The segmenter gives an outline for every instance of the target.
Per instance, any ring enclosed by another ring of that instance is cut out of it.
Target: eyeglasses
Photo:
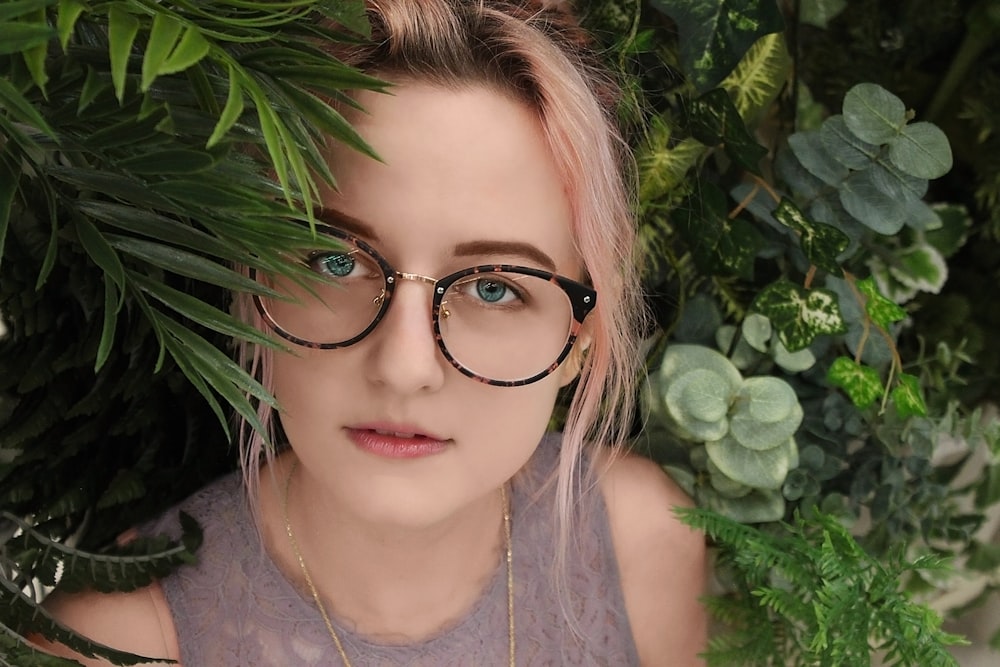
[[[357,237],[333,227],[317,223],[318,232],[339,239],[343,249],[311,252],[301,259],[317,278],[299,281],[261,274],[254,277],[282,297],[254,295],[254,301],[262,317],[279,336],[298,345],[322,350],[352,346],[372,332],[386,314],[399,279],[427,283],[433,287],[432,320],[434,336],[444,357],[465,376],[494,386],[520,386],[536,382],[553,372],[567,358],[584,320],[596,304],[596,291],[578,282],[550,272],[528,267],[501,264],[473,266],[437,279],[398,271],[372,247]]]

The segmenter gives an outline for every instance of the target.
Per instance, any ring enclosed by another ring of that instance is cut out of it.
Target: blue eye
[[[476,281],[476,292],[479,297],[485,301],[491,303],[495,303],[501,301],[507,295],[508,289],[507,285],[499,281],[487,279],[480,279]]]
[[[323,255],[313,259],[312,263],[314,267],[321,272],[337,277],[344,277],[350,275],[353,271],[356,265],[356,261],[351,253],[336,253],[334,254]]]

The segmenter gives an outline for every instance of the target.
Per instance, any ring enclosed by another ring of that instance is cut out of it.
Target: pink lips
[[[408,425],[398,424],[362,424],[345,428],[347,435],[358,448],[381,457],[403,459],[424,457],[439,453],[447,447],[448,440],[422,432]]]

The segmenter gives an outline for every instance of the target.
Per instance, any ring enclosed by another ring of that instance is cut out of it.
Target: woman
[[[100,642],[143,655],[172,658],[186,665],[460,665],[695,664],[705,638],[705,617],[698,601],[704,578],[703,539],[680,524],[671,509],[688,501],[653,462],[617,452],[628,431],[640,320],[621,144],[610,124],[612,90],[584,50],[585,39],[563,11],[523,2],[437,0],[372,0],[373,43],[337,56],[396,85],[390,95],[362,92],[355,97],[367,113],[352,112],[349,119],[383,158],[380,163],[338,146],[328,152],[339,186],[322,194],[321,231],[343,242],[341,251],[307,251],[299,258],[318,278],[305,284],[257,277],[295,300],[261,299],[239,304],[247,318],[293,344],[287,353],[245,348],[243,359],[273,392],[282,409],[277,417],[287,449],[271,453],[255,435],[247,447],[245,480],[223,479],[183,505],[206,529],[198,562],[145,589],[127,594],[90,594],[53,599],[49,608],[64,622]],[[544,435],[560,387],[577,382],[563,435]],[[172,512],[149,530],[171,531],[176,520]],[[248,488],[251,508],[244,507],[241,485]]]

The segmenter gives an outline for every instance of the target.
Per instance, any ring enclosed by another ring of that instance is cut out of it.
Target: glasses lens
[[[317,280],[305,280],[300,284],[283,277],[272,279],[270,286],[288,300],[264,297],[261,301],[265,309],[276,325],[286,333],[303,341],[321,344],[335,344],[349,341],[364,332],[376,318],[383,304],[385,291],[385,279],[382,269],[372,256],[346,241],[342,251],[327,251],[310,255],[305,261],[317,276]]]
[[[439,320],[440,332],[445,347],[457,362],[475,374],[494,380],[511,381],[529,378],[547,369],[557,360],[568,339],[572,320],[572,305],[562,288],[547,279],[513,272],[498,271],[472,274],[453,283],[443,295]]]

